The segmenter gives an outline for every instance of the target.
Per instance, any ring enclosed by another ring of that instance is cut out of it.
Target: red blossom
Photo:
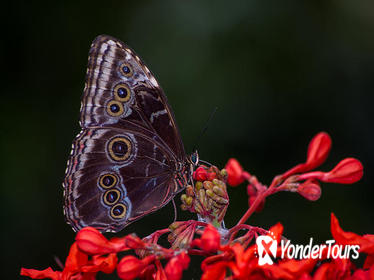
[[[302,277],[308,279],[306,276],[312,271],[315,265],[318,261],[317,259],[313,259],[309,259],[299,260],[290,259],[279,262],[273,265],[267,265],[262,268],[274,278],[272,279],[299,279]]]
[[[236,159],[232,158],[230,159],[229,159],[225,167],[226,170],[228,174],[227,182],[229,185],[234,187],[239,185],[244,182],[244,180],[250,177],[250,174],[243,170],[242,166],[240,164]]]
[[[236,243],[230,248],[234,254],[235,257],[233,261],[229,263],[229,266],[234,275],[239,279],[248,278],[252,273],[258,266],[258,260],[256,256],[255,255],[256,249],[255,245],[254,245],[250,247],[245,250],[244,249],[242,245],[238,243]]]
[[[116,254],[115,253],[111,253],[106,256],[100,256],[96,255],[92,257],[92,264],[88,264],[83,267],[82,268],[82,272],[97,272],[101,271],[104,273],[108,274],[113,273],[116,268],[118,259]]]
[[[29,276],[34,279],[38,279],[49,278],[55,280],[64,279],[84,280],[95,279],[96,273],[100,271],[106,273],[111,273],[115,270],[117,263],[117,258],[116,254],[110,254],[106,256],[95,256],[91,259],[83,252],[78,248],[77,243],[73,243],[70,249],[69,254],[66,260],[64,268],[62,272],[54,271],[50,268],[40,271],[35,270],[31,269],[21,269],[21,275]]]
[[[52,268],[48,267],[48,268],[43,270],[39,270],[31,269],[21,268],[21,273],[19,273],[23,276],[27,276],[33,279],[43,279],[48,278],[54,280],[60,280],[62,272],[58,271],[53,271]]]
[[[126,250],[131,248],[132,249],[140,248],[143,246],[143,242],[138,237],[129,235],[122,238],[114,238],[109,241],[107,238],[96,229],[92,227],[85,227],[77,233],[76,240],[79,249],[91,255],[102,255],[110,253],[114,253]]]
[[[303,180],[312,179],[330,183],[349,184],[355,183],[361,179],[363,175],[363,167],[360,161],[354,158],[346,158],[341,161],[329,172],[323,172],[317,171],[303,174],[298,176],[298,180]]]
[[[205,228],[203,233],[200,239],[198,238],[194,239],[191,244],[192,246],[196,246],[200,247],[203,251],[208,252],[215,252],[219,249],[220,245],[220,235],[216,228],[212,225],[208,224]]]
[[[203,272],[201,279],[202,280],[209,280],[213,279],[222,280],[225,278],[226,274],[226,270],[228,266],[228,262],[219,262],[202,268]]]
[[[160,262],[161,261],[156,260],[155,265],[156,263],[156,271],[151,279],[154,280],[168,280],[167,276],[164,269],[163,268]]]
[[[122,258],[117,267],[117,273],[119,277],[120,278],[124,280],[130,280],[134,279],[139,276],[146,267],[155,260],[155,256],[154,255],[148,256],[143,259],[139,259],[134,256],[130,255],[129,255]]]
[[[359,245],[360,247],[359,251],[370,255],[374,255],[374,235],[368,234],[361,236],[355,233],[351,232],[347,232],[343,231],[339,224],[339,222],[335,215],[331,212],[331,231],[332,235],[337,243],[337,244],[350,245]]]
[[[187,269],[189,264],[190,260],[189,256],[184,252],[181,252],[181,253],[174,257],[170,259],[165,268],[165,272],[168,280],[178,280],[182,278],[182,274],[183,270]]]
[[[332,260],[323,264],[318,268],[314,274],[314,278],[312,279],[319,280],[340,279],[348,279],[351,275],[351,270],[353,266],[349,259],[332,259]]]
[[[98,272],[111,273],[116,269],[120,279],[127,280],[137,279],[150,280],[180,280],[184,271],[190,265],[190,254],[205,257],[200,266],[203,272],[201,279],[206,280],[243,279],[274,279],[317,280],[340,279],[350,280],[357,279],[363,280],[374,279],[374,235],[367,234],[362,236],[352,232],[346,232],[342,230],[335,215],[331,213],[331,232],[337,244],[360,246],[359,252],[367,254],[363,267],[357,270],[350,259],[327,259],[326,250],[322,251],[322,260],[312,258],[299,260],[291,259],[280,259],[281,249],[278,245],[277,257],[272,265],[259,266],[258,251],[255,239],[258,235],[270,235],[279,245],[283,232],[283,225],[278,223],[268,230],[245,224],[253,212],[263,208],[266,197],[279,191],[296,191],[308,200],[315,201],[322,195],[318,181],[347,184],[360,180],[363,174],[363,168],[361,162],[353,158],[347,158],[338,163],[330,172],[308,172],[326,161],[331,146],[331,139],[327,133],[321,132],[314,137],[309,144],[306,162],[298,165],[279,176],[275,177],[269,187],[261,184],[256,177],[245,171],[237,160],[232,158],[226,163],[227,179],[229,185],[236,186],[247,180],[248,201],[250,206],[235,227],[224,231],[216,221],[217,228],[207,222],[205,212],[194,209],[199,215],[199,221],[193,220],[173,223],[169,228],[158,230],[142,240],[133,234],[124,237],[108,239],[96,229],[89,227],[82,229],[76,236],[76,242],[71,246],[63,271],[53,271],[51,267],[44,270],[21,269],[21,275],[37,279],[49,278],[53,280],[95,280]],[[208,167],[202,165],[193,172],[193,179],[199,182],[199,187],[188,186],[186,192],[191,199],[199,198],[199,203],[193,207],[214,207],[211,209],[221,209],[223,201],[228,204],[225,182],[222,187],[211,180],[216,178],[225,180],[226,173],[214,166]],[[165,248],[157,243],[162,234],[169,234],[168,239],[172,246]],[[135,255],[126,255],[118,262],[117,253],[134,249]],[[266,253],[273,241],[263,243]],[[239,236],[238,231],[248,231]],[[222,193],[226,194],[222,201]],[[166,263],[165,269],[161,262]]]

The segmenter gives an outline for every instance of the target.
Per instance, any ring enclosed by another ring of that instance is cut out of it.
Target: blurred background
[[[370,0],[308,1],[259,1],[99,1],[15,1],[3,7],[1,54],[2,75],[0,120],[1,150],[1,206],[2,279],[16,279],[21,266],[41,269],[51,266],[57,270],[54,255],[64,260],[74,239],[73,231],[65,224],[62,209],[62,182],[72,140],[80,129],[78,124],[80,100],[84,85],[88,51],[92,40],[99,34],[112,35],[127,43],[143,58],[162,86],[174,111],[188,153],[215,106],[218,110],[198,146],[201,158],[223,167],[230,157],[236,157],[248,171],[267,185],[274,176],[305,160],[308,142],[319,131],[327,131],[333,139],[333,147],[328,160],[321,168],[327,171],[343,158],[353,156],[361,160],[365,168],[364,179],[353,185],[322,184],[322,198],[316,202],[310,202],[294,193],[280,193],[267,199],[264,210],[250,219],[250,224],[268,228],[280,221],[285,227],[284,234],[294,242],[307,243],[311,236],[320,243],[330,238],[330,213],[334,211],[345,230],[361,234],[374,233],[373,178],[374,152],[373,144],[374,58],[374,2]],[[174,220],[173,207],[169,205],[159,211],[126,228],[119,236],[134,232],[143,237],[157,229],[166,227]],[[231,202],[225,221],[228,227],[233,226],[247,209],[246,186],[229,189]],[[199,276],[199,267],[197,263],[184,278],[189,279]],[[191,216],[181,213],[179,219]],[[110,279],[102,274],[100,279]]]

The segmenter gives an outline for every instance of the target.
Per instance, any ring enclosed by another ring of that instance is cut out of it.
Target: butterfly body
[[[84,93],[82,98],[80,122],[82,129],[73,142],[71,155],[68,161],[64,182],[64,211],[67,222],[76,230],[86,226],[93,226],[102,231],[117,232],[130,223],[164,206],[180,191],[188,184],[194,164],[186,155],[174,117],[165,95],[153,75],[137,55],[122,42],[109,36],[101,35],[95,39],[90,49]]]

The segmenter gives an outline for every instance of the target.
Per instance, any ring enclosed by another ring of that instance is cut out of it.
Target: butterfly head
[[[199,163],[199,156],[197,150],[196,150],[189,156],[188,160],[189,162],[193,167],[193,168],[197,167]]]

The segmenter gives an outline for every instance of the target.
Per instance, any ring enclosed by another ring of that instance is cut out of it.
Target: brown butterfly
[[[63,183],[64,191],[64,213],[67,221],[75,231],[90,225],[102,231],[118,232],[132,222],[164,206],[190,182],[192,172],[198,161],[197,152],[190,157],[186,155],[179,131],[172,111],[162,90],[151,72],[134,51],[120,41],[110,36],[101,35],[94,40],[90,50],[84,91],[81,104],[80,121],[81,131],[74,140]]]

